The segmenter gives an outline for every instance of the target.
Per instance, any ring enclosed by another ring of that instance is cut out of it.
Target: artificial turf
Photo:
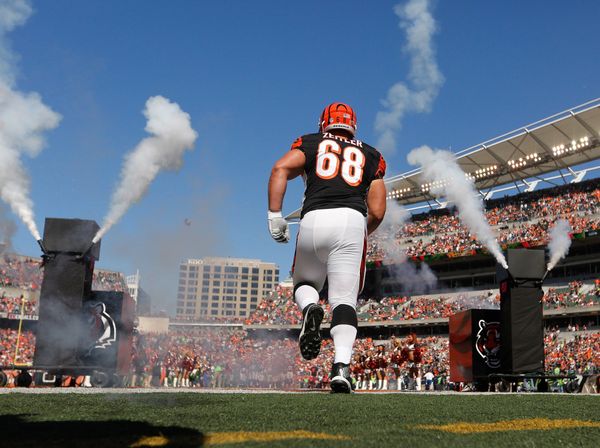
[[[575,447],[600,446],[600,397],[577,395],[467,395],[372,394],[334,395],[313,393],[301,394],[203,394],[190,393],[98,394],[49,394],[37,395],[13,393],[0,396],[0,445],[8,447],[23,446],[47,447],[58,446],[110,447],[171,446],[306,446],[327,447],[334,446],[471,447]],[[441,425],[453,424],[447,428],[459,428],[459,423],[475,423],[473,431],[482,423],[491,423],[509,421],[495,426],[491,432],[454,433],[433,429]],[[551,423],[533,430],[514,430],[531,419],[548,419]],[[567,428],[548,429],[554,426],[571,426]]]

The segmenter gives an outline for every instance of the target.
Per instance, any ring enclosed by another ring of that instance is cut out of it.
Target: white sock
[[[303,285],[295,290],[294,296],[297,304],[302,311],[309,305],[318,303],[319,299],[319,294],[317,290],[311,286],[307,285]]]
[[[341,324],[333,327],[330,331],[334,344],[335,354],[334,363],[338,363],[350,364],[352,353],[352,349],[357,333],[357,329],[351,325]]]

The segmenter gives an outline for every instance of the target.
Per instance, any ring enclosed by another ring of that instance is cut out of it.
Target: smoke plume
[[[151,136],[144,139],[136,146],[134,150],[126,155],[122,169],[120,182],[113,194],[109,210],[106,216],[102,227],[92,241],[95,243],[122,217],[132,204],[137,203],[146,193],[150,184],[161,170],[176,170],[180,168],[183,162],[183,155],[186,150],[192,150],[198,134],[191,126],[191,120],[189,114],[185,113],[178,105],[161,96],[155,96],[148,99],[143,113],[148,120],[145,129]]]
[[[402,286],[402,292],[405,294],[423,294],[433,289],[437,284],[437,278],[427,264],[423,263],[418,267],[408,260],[406,253],[398,244],[396,240],[396,235],[405,223],[409,221],[411,215],[406,209],[394,201],[388,201],[387,205],[387,209],[384,220],[381,225],[376,234],[377,240],[382,246],[384,257],[387,262],[387,267],[389,275],[399,282]]]
[[[444,78],[438,67],[435,57],[435,51],[433,43],[433,36],[437,30],[436,23],[430,11],[430,0],[411,0],[404,4],[399,4],[394,7],[394,11],[400,19],[399,27],[406,32],[407,42],[403,50],[410,56],[410,66],[408,76],[409,83],[399,82],[395,84],[389,89],[386,99],[381,102],[386,109],[377,113],[375,123],[375,129],[379,135],[378,148],[385,153],[394,154],[396,147],[395,133],[402,128],[402,121],[406,113],[413,112],[422,113],[430,111],[434,100],[444,82]]]
[[[381,249],[384,253],[385,258],[389,263],[396,264],[406,263],[407,258],[406,253],[401,249],[396,240],[396,234],[410,219],[411,215],[407,210],[395,201],[387,201],[387,208],[384,219],[380,226],[376,232],[377,242],[382,245]]]
[[[492,230],[485,219],[483,204],[477,193],[472,180],[466,176],[457,163],[455,157],[451,152],[442,150],[433,150],[427,146],[422,146],[411,151],[407,158],[410,164],[420,166],[422,179],[430,184],[430,192],[438,198],[443,197],[455,204],[458,210],[460,220],[484,245],[504,268],[508,267],[500,247]]]
[[[41,238],[34,220],[33,203],[29,195],[30,180],[21,159],[23,154],[33,158],[37,156],[45,145],[43,133],[58,126],[61,117],[44,104],[38,93],[23,93],[15,90],[15,56],[11,51],[5,35],[16,27],[24,24],[32,12],[30,4],[24,0],[5,0],[0,3],[0,197],[10,206],[12,210],[25,224],[36,240]]]
[[[549,233],[550,240],[548,246],[550,254],[550,259],[547,268],[548,271],[552,270],[559,261],[567,255],[571,244],[571,240],[570,236],[571,228],[568,221],[563,219],[561,219],[556,221],[554,226]]]

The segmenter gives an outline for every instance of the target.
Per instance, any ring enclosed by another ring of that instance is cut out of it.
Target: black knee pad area
[[[355,309],[348,305],[343,304],[336,306],[332,313],[331,328],[335,327],[334,326],[342,324],[354,326],[356,329],[358,323],[357,318],[357,314]]]

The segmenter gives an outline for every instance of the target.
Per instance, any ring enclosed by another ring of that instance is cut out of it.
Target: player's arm
[[[367,210],[368,208],[367,230],[369,235],[375,231],[384,219],[386,208],[386,189],[383,179],[377,179],[372,181],[367,196]]]
[[[275,163],[271,171],[268,188],[268,203],[269,211],[274,212],[281,212],[288,181],[293,179],[303,173],[305,164],[305,155],[301,150],[293,149],[288,152],[280,159]]]
[[[287,243],[290,237],[288,223],[283,217],[281,212],[288,181],[302,174],[304,170],[305,156],[301,150],[293,149],[276,162],[272,169],[268,187],[268,225],[272,238],[276,241],[282,243]]]

